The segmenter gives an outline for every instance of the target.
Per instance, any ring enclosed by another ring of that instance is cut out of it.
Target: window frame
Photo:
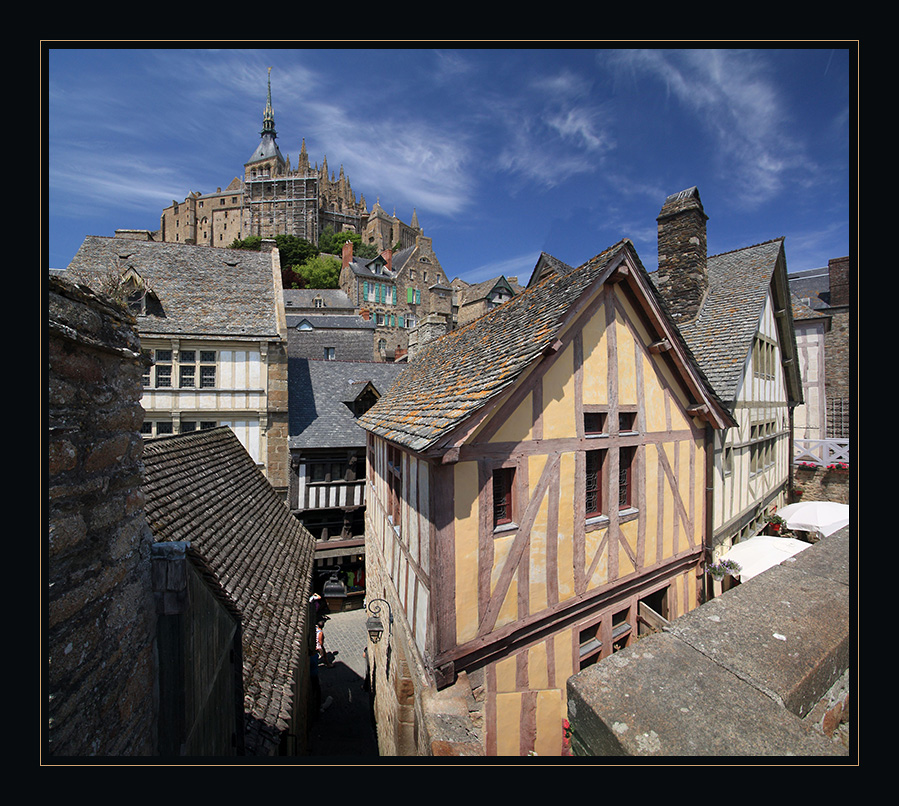
[[[506,465],[493,468],[491,473],[490,502],[491,523],[494,532],[517,528],[516,515],[515,509],[517,498],[515,491],[516,477],[516,465]],[[500,510],[502,515],[498,517]]]

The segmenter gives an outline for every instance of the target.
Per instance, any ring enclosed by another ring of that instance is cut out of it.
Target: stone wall
[[[851,471],[835,470],[829,470],[825,467],[808,468],[802,467],[793,467],[793,492],[790,500],[794,502],[805,501],[831,501],[839,503],[850,504],[852,476]],[[801,495],[797,494],[801,490]]]
[[[139,341],[130,316],[115,304],[84,289],[51,277],[48,286],[48,442],[47,623],[48,752],[54,756],[152,755],[156,752],[158,703],[156,698],[155,617],[150,580],[150,547],[152,539],[144,519],[140,461],[143,445],[139,430],[144,415],[140,404],[142,367]]]
[[[568,704],[575,756],[705,757],[785,756],[849,757],[851,708],[851,672],[857,662],[849,620],[853,583],[850,573],[851,536],[847,527],[775,567],[717,597],[675,621],[661,633],[652,634],[568,679]]]
[[[288,388],[288,356],[286,343],[270,342],[268,349],[268,401],[266,439],[266,476],[273,487],[286,501],[290,480],[289,431],[288,408],[289,393]]]

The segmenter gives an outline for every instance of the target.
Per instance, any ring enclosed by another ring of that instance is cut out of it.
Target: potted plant
[[[779,535],[786,526],[786,521],[775,513],[772,513],[767,517],[766,522],[769,534],[775,535]]]
[[[848,474],[849,468],[848,463],[842,462],[837,462],[827,466],[827,471],[843,472],[847,472]]]
[[[709,573],[715,581],[722,581],[726,575],[730,575],[735,576],[739,574],[741,570],[741,566],[735,561],[728,559],[722,559],[706,567]]]

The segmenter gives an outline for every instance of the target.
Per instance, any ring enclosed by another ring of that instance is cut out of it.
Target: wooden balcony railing
[[[839,462],[850,464],[850,439],[798,439],[793,442],[793,464],[803,463],[824,466]]]

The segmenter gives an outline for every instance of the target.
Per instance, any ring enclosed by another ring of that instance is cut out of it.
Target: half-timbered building
[[[716,557],[726,552],[734,543],[757,534],[765,527],[767,517],[786,502],[792,459],[792,409],[803,400],[783,237],[714,256],[706,256],[706,215],[696,187],[668,196],[658,216],[659,270],[652,277],[686,341],[713,388],[738,425],[715,435],[711,482],[715,490],[711,547]]]
[[[631,243],[626,239],[570,272],[553,272],[483,317],[424,346],[386,395],[358,421],[369,432],[366,549],[369,601],[382,597],[391,606],[387,637],[368,647],[382,754],[453,752],[428,746],[428,703],[453,690],[468,692],[471,742],[487,755],[562,754],[567,679],[582,668],[629,644],[644,630],[695,608],[702,599],[709,431],[730,427],[734,422],[707,383],[664,308]]]

